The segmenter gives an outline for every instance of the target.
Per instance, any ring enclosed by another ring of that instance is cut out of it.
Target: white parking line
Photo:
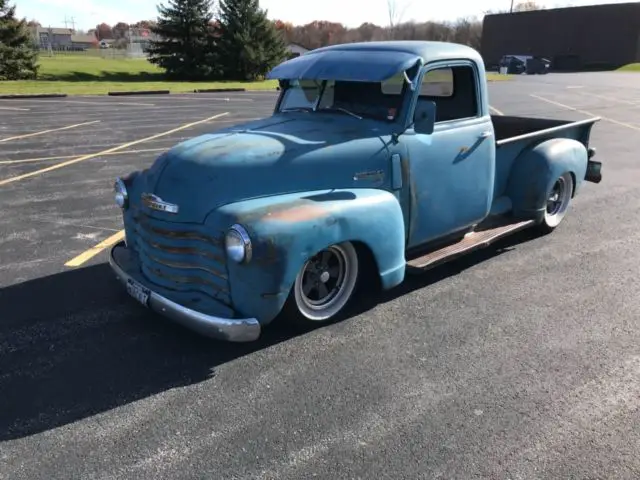
[[[492,106],[489,106],[490,110],[494,112],[495,114],[500,116],[504,116],[504,113]]]
[[[530,94],[530,96],[537,99],[575,112],[582,113],[591,117],[598,117],[604,120],[618,125],[623,126],[636,131],[640,131],[640,127],[600,115],[584,110],[578,109],[574,107],[539,96],[534,94]]]
[[[146,142],[172,134],[192,127],[198,125],[210,122],[216,119],[229,114],[229,112],[217,114],[199,121],[185,124],[173,129],[147,137],[120,145],[98,152],[86,155],[41,169],[20,175],[0,180],[0,186],[28,178],[84,161],[110,153],[124,150],[132,146]]]
[[[98,123],[101,121],[99,119],[94,121],[81,123],[67,126],[58,128],[41,131],[28,134],[21,135],[0,139],[0,143],[5,142],[37,136],[49,133],[71,129],[87,125]]]
[[[634,102],[626,100],[623,100],[603,95],[590,92],[575,92],[580,95],[588,97],[593,97],[602,99],[608,101],[627,105],[632,106],[639,106],[640,102]]]
[[[0,106],[0,110],[19,111],[30,111],[30,109],[26,108],[8,107],[4,107]]]

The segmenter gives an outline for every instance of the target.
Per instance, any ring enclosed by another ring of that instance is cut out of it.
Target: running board
[[[490,224],[486,226],[482,224],[478,225],[475,230],[467,234],[459,241],[434,251],[429,252],[421,256],[407,260],[407,273],[419,273],[488,246],[498,240],[522,230],[535,224],[535,220],[515,221],[512,219],[507,219],[498,222],[494,221]]]

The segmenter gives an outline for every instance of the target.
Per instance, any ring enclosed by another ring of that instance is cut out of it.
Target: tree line
[[[338,22],[316,21],[303,25],[294,25],[289,22],[268,19],[266,11],[260,8],[259,0],[219,0],[214,14],[213,0],[166,0],[168,3],[158,5],[158,17],[155,21],[145,20],[132,24],[120,22],[112,26],[103,22],[87,33],[94,34],[98,40],[112,39],[116,48],[126,46],[128,31],[146,29],[155,34],[150,42],[149,61],[163,68],[170,79],[191,80],[254,80],[262,78],[268,71],[287,57],[286,43],[297,44],[307,49],[313,49],[332,44],[386,40],[432,40],[462,43],[479,50],[482,36],[482,20],[474,17],[462,17],[454,21],[401,22],[393,0],[388,0],[389,12],[389,24],[385,26],[365,23],[355,28],[349,28]],[[39,24],[35,19],[28,22],[15,18],[15,7],[9,7],[8,0],[0,0],[0,47],[17,43],[8,39],[2,42],[2,35],[13,35],[27,41],[26,25]],[[35,78],[37,72],[34,57],[23,48],[11,67],[2,67],[4,57],[0,54],[0,79]],[[534,0],[515,2],[514,11],[540,9]],[[24,68],[15,67],[22,60]]]

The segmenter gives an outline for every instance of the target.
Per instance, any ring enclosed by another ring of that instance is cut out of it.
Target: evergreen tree
[[[267,17],[267,12],[259,7],[259,0],[220,0],[217,49],[220,65],[224,72],[224,77],[231,80],[255,80],[263,76],[276,65],[286,58],[286,46],[282,35]]]
[[[168,78],[183,80],[202,80],[213,76],[216,66],[213,56],[214,52],[214,33],[212,23],[211,0],[168,0],[168,6],[158,5],[159,16],[157,24],[151,28],[152,33],[159,35],[159,39],[151,42],[148,50],[150,62],[157,65],[165,70]]]
[[[15,15],[15,6],[9,6],[8,0],[0,0],[0,80],[12,80],[35,79],[38,73],[37,58],[37,52],[34,47],[29,30],[28,30],[25,20],[18,20]]]

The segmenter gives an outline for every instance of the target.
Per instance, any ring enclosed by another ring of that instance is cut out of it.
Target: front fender
[[[252,259],[249,263],[238,264],[228,261],[228,269],[232,299],[235,307],[240,313],[258,318],[261,323],[268,323],[278,314],[285,302],[296,276],[306,260],[319,251],[331,245],[345,241],[356,241],[366,245],[372,253],[378,269],[383,288],[390,288],[400,283],[404,277],[405,259],[405,232],[403,214],[397,199],[390,192],[374,189],[345,189],[316,191],[266,197],[238,202],[221,207],[208,216],[206,223],[215,226],[241,224],[249,233],[252,243]]]
[[[566,138],[556,138],[541,142],[530,149],[525,150],[514,162],[509,177],[507,187],[507,194],[512,202],[514,215],[524,218],[533,218],[540,221],[546,208],[547,195],[557,178],[566,172],[572,172],[574,179],[574,195],[577,193],[585,178],[588,158],[588,152],[584,145],[578,141]]]

